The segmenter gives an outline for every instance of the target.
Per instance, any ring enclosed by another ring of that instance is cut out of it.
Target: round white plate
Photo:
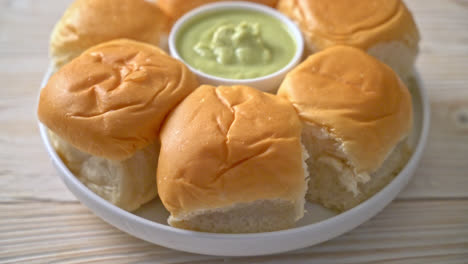
[[[389,204],[406,185],[416,169],[426,143],[429,129],[429,104],[427,95],[417,74],[409,88],[413,96],[414,110],[414,128],[409,140],[414,150],[412,156],[402,171],[386,187],[369,199],[356,207],[338,215],[320,206],[308,203],[306,205],[307,212],[294,228],[280,231],[248,234],[217,234],[191,231],[170,227],[166,221],[169,213],[165,210],[160,201],[156,199],[133,213],[125,211],[111,204],[92,192],[77,179],[68,169],[61,160],[51,145],[48,136],[46,127],[39,122],[41,136],[52,162],[58,171],[62,179],[71,192],[86,206],[106,222],[129,234],[152,243],[178,250],[202,254],[226,256],[249,256],[279,253],[314,245],[328,240],[351,230],[371,218]],[[51,74],[50,68],[42,83],[43,88]]]

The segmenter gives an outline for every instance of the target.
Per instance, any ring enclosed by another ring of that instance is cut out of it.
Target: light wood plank
[[[279,255],[250,258],[222,258],[198,255],[175,251],[147,243],[127,235],[103,222],[78,203],[34,202],[22,202],[0,203],[0,211],[4,213],[0,220],[0,263],[65,263],[129,263],[155,260],[166,263],[302,263],[306,260],[316,263],[370,263],[376,261],[383,263],[422,263],[417,261],[429,260],[434,263],[462,263],[468,253],[468,201],[464,200],[438,201],[407,201],[395,202],[373,219],[347,234],[317,246]]]
[[[432,102],[431,109],[431,126],[429,139],[422,159],[420,165],[408,187],[398,196],[405,199],[431,197],[435,198],[464,197],[468,197],[468,111],[466,112],[468,101],[468,96],[466,100]],[[467,63],[467,75],[468,77],[468,61]],[[465,115],[467,120],[463,121]]]

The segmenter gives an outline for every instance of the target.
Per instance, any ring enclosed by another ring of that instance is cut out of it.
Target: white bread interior
[[[411,152],[404,139],[390,152],[380,168],[371,173],[360,173],[356,169],[349,161],[349,157],[344,153],[342,143],[331,135],[326,129],[318,127],[312,124],[308,124],[304,126],[302,138],[303,143],[306,147],[310,157],[307,161],[310,177],[307,196],[307,200],[311,202],[317,202],[328,208],[340,211],[345,211],[350,209],[361,203],[371,197],[389,183],[399,172],[409,159]]]
[[[125,210],[132,211],[137,209],[157,196],[156,175],[157,162],[159,149],[158,143],[151,144],[143,149],[136,151],[132,157],[122,161],[117,161],[91,155],[83,152],[74,147],[59,137],[53,132],[49,131],[49,135],[52,145],[71,172],[85,185],[96,194],[113,204]]]
[[[296,212],[297,206],[289,201],[277,199],[279,200],[259,200],[249,203],[240,203],[228,208],[223,208],[200,211],[198,213],[185,218],[178,218],[170,216],[167,222],[172,226],[185,229],[200,231],[220,233],[245,233],[266,232],[285,229],[293,227],[297,217]]]

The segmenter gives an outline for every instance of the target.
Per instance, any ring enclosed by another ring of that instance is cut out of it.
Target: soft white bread
[[[172,23],[174,22],[186,13],[192,10],[205,4],[227,1],[233,1],[231,0],[189,0],[191,1],[183,0],[158,0],[157,2],[159,6],[171,19]],[[244,0],[247,1],[267,5],[271,7],[276,7],[278,0]]]
[[[413,66],[418,52],[419,32],[410,12],[401,0],[340,0],[328,1],[306,0],[280,0],[277,8],[297,23],[303,32],[309,52],[314,53],[335,45],[347,45],[363,49],[391,67],[405,80],[413,73]]]
[[[156,180],[156,170],[159,147],[159,128],[166,115],[181,101],[198,86],[195,76],[180,62],[172,58],[154,46],[124,39],[120,39],[98,45],[88,50],[55,73],[41,92],[38,109],[38,118],[54,133],[51,137],[53,145],[64,162],[83,183],[100,196],[126,210],[134,210],[157,195]]]
[[[237,233],[269,231],[288,228],[303,216],[305,191],[307,187],[304,161],[307,157],[301,145],[301,123],[291,104],[284,99],[244,86],[224,86],[216,87],[203,85],[186,98],[169,116],[161,131],[161,149],[157,173],[158,191],[162,202],[171,214],[168,220],[170,225],[181,228],[211,232]]]
[[[152,44],[158,46],[167,29],[169,21],[166,15],[160,10],[156,4],[145,0],[76,0],[66,11],[53,30],[50,43],[50,53],[52,62],[57,69],[67,63],[87,49],[100,43],[120,38],[127,38]]]
[[[93,155],[115,160],[123,160],[129,158],[137,151],[156,141],[161,123],[169,112],[190,93],[198,86],[196,76],[181,62],[171,57],[155,46],[125,39],[120,39],[98,45],[88,50],[55,73],[41,92],[38,108],[38,114],[40,121],[59,136],[80,150]]]
[[[50,131],[49,135],[52,145],[65,164],[76,177],[92,191],[106,200],[123,209],[128,211],[132,211],[156,197],[157,193],[156,180],[156,171],[159,148],[159,142],[153,143],[141,150],[136,151],[134,155],[127,159],[122,161],[116,161],[91,155],[83,152],[77,149]]]
[[[336,46],[312,55],[287,75],[277,94],[287,99],[294,105],[304,125],[302,138],[310,156],[308,162],[310,175],[308,200],[318,202],[327,207],[339,210],[346,210],[362,202],[388,183],[409,156],[409,151],[403,142],[412,128],[412,104],[411,97],[406,87],[389,67],[359,49],[345,46]]]

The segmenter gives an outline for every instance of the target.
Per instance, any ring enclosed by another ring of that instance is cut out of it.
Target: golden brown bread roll
[[[304,35],[309,51],[313,53],[335,45],[347,45],[363,49],[390,66],[404,79],[412,74],[414,62],[418,52],[419,32],[410,12],[401,0],[337,0],[331,1],[309,0],[279,0],[278,9],[298,24]]]
[[[114,204],[126,210],[134,210],[156,196],[156,169],[159,147],[159,128],[166,115],[181,101],[198,86],[196,78],[184,64],[169,56],[155,46],[125,39],[119,39],[98,45],[88,50],[55,73],[41,92],[38,111],[39,120],[51,130],[51,142],[66,165],[82,182],[97,194]]]
[[[191,10],[206,4],[225,1],[230,1],[228,0],[193,0],[189,1],[183,0],[158,0],[157,2],[160,7],[168,16],[172,18],[172,22],[174,22],[186,13]],[[255,3],[267,5],[271,7],[275,7],[278,1],[279,0],[245,0]]]
[[[212,232],[256,232],[269,231],[291,227],[303,214],[304,198],[306,187],[304,155],[300,140],[301,124],[292,106],[285,100],[270,94],[267,94],[246,86],[224,86],[216,87],[203,85],[190,95],[170,114],[161,131],[161,149],[157,173],[158,189],[161,200],[170,213],[169,224],[177,227]]]
[[[359,49],[345,46],[336,46],[312,55],[287,75],[277,94],[287,99],[294,105],[304,125],[302,140],[310,155],[308,162],[311,178],[309,185],[308,198],[312,201],[318,201],[326,206],[340,210],[346,210],[365,200],[388,182],[396,169],[400,168],[408,156],[402,141],[406,138],[412,127],[412,100],[407,88],[390,68]],[[397,147],[398,157],[393,157],[390,165],[394,170],[382,169],[383,162],[390,157],[392,152]],[[383,176],[381,170],[386,171]]]
[[[120,38],[127,38],[152,44],[158,46],[160,43],[160,39],[168,26],[168,18],[158,7],[155,3],[143,0],[76,0],[66,11],[63,16],[56,25],[51,36],[50,51],[52,62],[57,69],[73,59],[89,48],[100,43]]]
[[[54,74],[41,92],[38,110],[39,119],[53,131],[68,142],[84,152],[114,160],[122,160],[131,156],[135,151],[143,148],[156,140],[161,123],[170,110],[198,86],[196,78],[183,63],[171,57],[157,47],[139,42],[124,39],[120,39],[98,45],[88,50]]]

